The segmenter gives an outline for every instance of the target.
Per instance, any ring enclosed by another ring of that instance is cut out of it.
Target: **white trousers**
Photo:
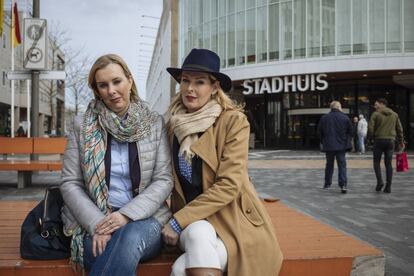
[[[173,265],[171,276],[186,276],[185,269],[188,268],[217,268],[225,271],[227,264],[227,251],[223,242],[218,236],[213,226],[207,220],[199,220],[188,225],[181,233],[179,241],[179,246],[185,253],[178,258]]]

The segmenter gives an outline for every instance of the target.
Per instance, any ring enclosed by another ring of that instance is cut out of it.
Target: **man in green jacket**
[[[387,105],[387,99],[381,98],[375,101],[374,107],[376,110],[372,115],[368,127],[368,136],[374,140],[373,157],[374,161],[373,165],[377,181],[376,190],[377,192],[381,191],[384,184],[382,179],[380,163],[383,152],[384,154],[384,161],[386,169],[386,185],[383,191],[386,193],[391,193],[392,176],[393,172],[392,163],[392,159],[394,150],[395,140],[398,140],[400,150],[404,149],[403,129],[398,114],[386,107]]]

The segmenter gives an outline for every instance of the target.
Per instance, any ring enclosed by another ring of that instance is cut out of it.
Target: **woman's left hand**
[[[95,232],[101,235],[107,235],[112,233],[118,229],[125,225],[129,222],[129,218],[125,216],[117,211],[109,214],[99,222],[96,226]]]
[[[179,235],[175,232],[169,223],[168,223],[166,224],[165,224],[162,230],[162,235],[164,242],[168,245],[170,245],[175,246],[177,243],[179,239]]]

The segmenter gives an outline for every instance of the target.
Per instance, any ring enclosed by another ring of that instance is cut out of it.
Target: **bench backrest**
[[[64,154],[65,149],[67,140],[63,137],[58,137],[54,138],[32,138],[34,139],[33,148],[33,153],[38,154]]]
[[[31,154],[33,151],[33,138],[18,137],[14,138],[6,137],[0,137],[0,154],[9,154],[13,153],[20,154]]]

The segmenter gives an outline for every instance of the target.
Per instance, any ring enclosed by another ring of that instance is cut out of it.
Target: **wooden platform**
[[[280,202],[264,203],[272,218],[285,259],[284,260],[280,276],[314,276],[323,276],[368,275],[372,276],[379,275],[384,275],[384,269],[385,259],[381,251],[357,239],[343,233],[310,217],[292,209]],[[66,276],[81,275],[81,273],[75,273],[68,264],[68,260],[48,261],[39,261],[21,260],[19,253],[20,226],[27,213],[35,206],[37,202],[19,201],[0,201],[0,276],[17,275],[46,276],[53,275]],[[165,254],[149,262],[139,266],[139,276],[169,276],[171,265],[176,256],[172,254]]]

